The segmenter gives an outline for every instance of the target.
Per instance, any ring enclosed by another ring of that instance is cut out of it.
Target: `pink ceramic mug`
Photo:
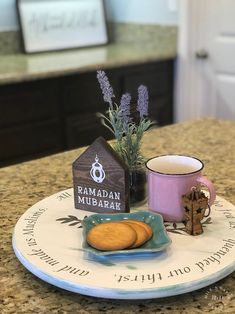
[[[204,166],[203,162],[194,157],[178,155],[166,155],[162,156],[158,156],[150,159],[145,163],[148,170],[148,206],[150,210],[161,214],[166,221],[173,221],[178,222],[183,220],[184,216],[184,210],[181,204],[181,196],[190,191],[191,188],[200,184],[205,185],[208,189],[210,194],[209,205],[212,205],[216,196],[215,189],[212,183],[206,177],[202,176],[202,170]]]

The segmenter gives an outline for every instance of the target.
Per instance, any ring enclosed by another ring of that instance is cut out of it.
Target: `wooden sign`
[[[75,208],[100,213],[110,213],[129,212],[129,172],[128,168],[108,143],[101,137],[99,137],[90,145],[84,153],[73,162],[73,174],[74,196]]]

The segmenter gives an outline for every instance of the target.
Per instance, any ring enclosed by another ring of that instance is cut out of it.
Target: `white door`
[[[235,0],[182,0],[180,4],[179,41],[178,54],[178,68],[176,86],[176,121],[208,116],[231,120],[235,120]]]

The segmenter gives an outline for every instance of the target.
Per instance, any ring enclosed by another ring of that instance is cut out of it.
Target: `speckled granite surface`
[[[14,54],[0,54],[0,85],[11,83],[65,75],[84,72],[92,70],[112,68],[127,65],[142,64],[147,62],[175,58],[176,54],[176,35],[177,31],[175,27],[147,26],[131,26],[128,24],[122,24],[117,27],[110,27],[111,37],[116,39],[104,46],[69,50],[53,52],[39,53],[28,55],[22,53]]]
[[[41,281],[26,270],[18,261],[14,255],[11,245],[11,236],[14,225],[27,208],[49,195],[72,186],[71,163],[84,149],[80,149],[0,169],[1,187],[1,196],[0,245],[1,249],[0,260],[0,314],[19,313],[46,313],[80,313],[84,314],[93,313],[182,313],[235,313],[235,273],[209,287],[182,295],[160,299],[127,301],[100,299],[78,295],[62,290]],[[210,119],[203,119],[169,126],[152,130],[145,135],[143,146],[144,154],[148,157],[160,154],[171,153],[190,154],[198,157],[205,162],[205,173],[214,182],[218,194],[234,204],[235,204],[235,169],[234,165],[235,149],[235,123]],[[216,287],[220,287],[229,292],[230,296],[229,302],[223,299],[223,309],[214,307],[214,301],[222,295],[216,292]],[[205,296],[209,288],[213,289],[213,297],[210,301]]]
[[[21,51],[20,42],[20,32],[18,31],[9,31],[1,32],[0,30],[0,55],[15,54],[20,52]]]

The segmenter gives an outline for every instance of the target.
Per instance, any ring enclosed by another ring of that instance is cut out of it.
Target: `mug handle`
[[[210,197],[208,203],[209,203],[209,207],[210,205],[211,207],[214,202],[216,198],[216,193],[215,188],[211,181],[207,178],[204,176],[198,177],[196,181],[200,183],[206,187],[209,191]]]

